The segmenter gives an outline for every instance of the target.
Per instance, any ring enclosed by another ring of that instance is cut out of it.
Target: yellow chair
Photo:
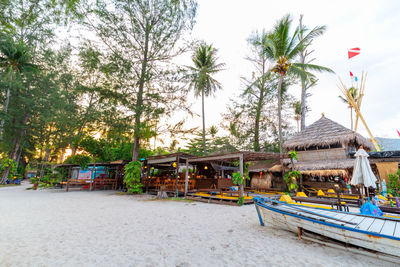
[[[387,201],[389,200],[385,197],[381,195],[376,196],[381,200],[386,201]]]
[[[288,195],[282,195],[279,201],[285,202],[288,203],[293,203],[293,202],[292,198]]]
[[[303,192],[297,192],[296,197],[309,197]]]
[[[321,197],[325,196],[324,192],[322,190],[318,190],[317,196]]]

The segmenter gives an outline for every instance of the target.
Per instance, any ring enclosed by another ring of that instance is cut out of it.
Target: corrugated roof
[[[395,138],[397,139],[391,138],[385,138],[377,137],[374,139],[376,139],[382,151],[400,151],[400,138]]]

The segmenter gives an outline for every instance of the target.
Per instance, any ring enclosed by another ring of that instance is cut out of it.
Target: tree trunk
[[[135,109],[135,117],[134,140],[134,146],[132,156],[132,161],[138,161],[139,157],[140,135],[141,121],[141,117],[143,109],[143,97],[144,85],[146,81],[147,69],[148,60],[149,36],[150,26],[146,24],[145,35],[145,39],[143,55],[143,59],[141,68],[141,72],[139,81],[136,106]]]
[[[77,148],[71,145],[71,154],[72,156],[76,155]]]
[[[303,79],[301,79],[301,89],[302,87],[301,94],[301,130],[304,130],[305,128],[306,107],[306,97],[307,99],[306,90],[307,90],[305,80]],[[306,51],[302,51],[300,54],[300,61],[303,65],[305,63],[306,53]],[[304,29],[303,28],[302,21],[303,15],[300,15],[299,26],[300,30]],[[300,37],[301,40],[303,38],[303,34],[301,32]]]
[[[95,177],[93,177],[93,172],[94,172],[96,176],[96,156],[94,156],[94,164],[91,171],[90,186],[89,191],[95,190],[95,187],[93,187],[93,184]]]
[[[256,152],[260,151],[260,144],[259,139],[260,139],[259,135],[260,129],[260,121],[261,113],[263,105],[264,94],[265,84],[265,76],[264,78],[265,72],[265,59],[263,55],[262,60],[262,78],[260,88],[260,92],[256,110],[255,126],[254,135],[254,143],[253,147]]]
[[[203,154],[206,155],[207,155],[206,149],[206,145],[205,130],[205,119],[204,102],[204,87],[202,90],[202,131],[203,147]]]
[[[61,151],[60,158],[59,159],[59,163],[61,163],[62,164],[64,160],[65,150],[65,148],[62,148]]]
[[[301,130],[303,130],[305,129],[305,125],[306,109],[306,86],[304,81],[302,78],[301,84],[302,88],[301,95]]]
[[[278,85],[278,117],[279,135],[279,144],[280,154],[282,154],[282,126],[281,109],[281,89],[283,77],[283,75],[281,72]]]
[[[8,110],[9,103],[10,97],[10,90],[12,79],[12,75],[10,78],[10,84],[8,88],[7,87],[6,100],[4,107],[4,113],[7,114]],[[1,121],[0,126],[0,140],[2,140],[2,135],[5,122],[5,118],[4,117]]]
[[[18,135],[15,139],[15,142],[13,150],[10,155],[10,159],[14,160],[15,161],[17,157],[17,153],[20,147],[20,144],[24,135],[25,131],[25,130],[23,127],[19,132],[19,137]],[[11,169],[11,164],[2,174],[0,181],[0,184],[5,184]],[[23,121],[23,125],[27,125],[26,124],[28,120],[29,116],[30,115],[26,114]]]

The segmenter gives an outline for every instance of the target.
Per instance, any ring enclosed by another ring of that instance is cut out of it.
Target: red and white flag
[[[348,57],[349,59],[360,54],[360,48],[352,48],[348,50]]]
[[[400,137],[400,131],[398,130],[396,130],[399,135]]]

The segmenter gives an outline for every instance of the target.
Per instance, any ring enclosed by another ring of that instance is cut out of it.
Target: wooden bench
[[[222,193],[232,197],[235,196],[240,197],[240,191],[223,191]],[[244,196],[249,196],[249,192],[248,191],[244,191]]]
[[[305,202],[319,204],[328,205],[332,207],[336,206],[338,210],[341,210],[341,207],[343,207],[345,211],[349,211],[349,207],[348,206],[345,202],[338,203],[338,200],[332,199],[323,199],[311,197],[292,197],[293,200],[300,203]]]
[[[115,179],[103,179],[98,178],[94,179],[94,185],[93,190],[96,189],[104,189],[106,187],[111,187],[112,190],[115,190],[117,185],[117,180]]]
[[[91,180],[82,179],[71,179],[67,181],[66,186],[66,192],[68,192],[70,187],[75,187],[73,186],[80,187],[81,187],[81,191],[85,187],[87,186],[89,191],[90,189],[90,184]]]

